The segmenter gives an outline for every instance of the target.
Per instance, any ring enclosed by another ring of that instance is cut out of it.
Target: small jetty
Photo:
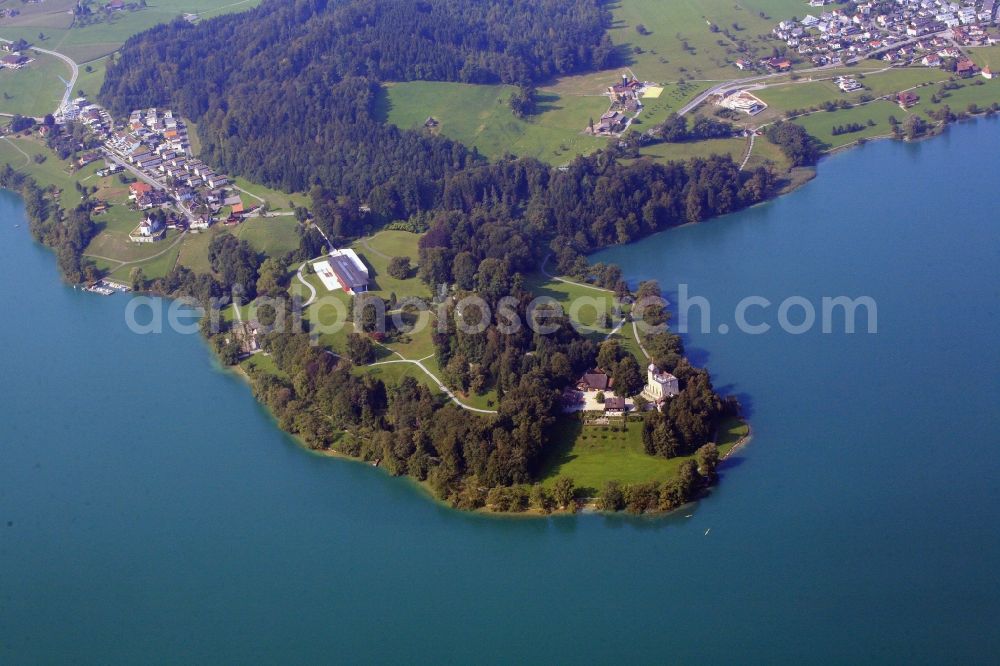
[[[107,279],[103,279],[96,283],[100,286],[121,292],[128,292],[132,291],[131,287],[125,284],[115,281]]]
[[[128,292],[132,291],[129,286],[112,280],[102,279],[83,287],[85,291],[98,294],[105,296],[109,296],[117,292]]]
[[[116,292],[113,289],[103,286],[99,283],[95,283],[85,287],[84,290],[92,293],[96,293],[105,296],[109,296]]]

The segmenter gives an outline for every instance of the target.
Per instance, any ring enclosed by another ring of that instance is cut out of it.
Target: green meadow
[[[523,119],[515,118],[507,103],[515,88],[511,86],[416,81],[386,84],[378,108],[379,118],[405,129],[421,128],[430,115],[441,123],[436,130],[448,137],[477,148],[483,154],[493,158],[509,153],[538,158],[554,164],[568,163],[576,155],[590,152],[605,145],[606,139],[584,135],[590,119],[597,119],[608,109],[608,99],[601,96],[599,89],[593,96],[571,96],[544,89],[538,91],[539,114]]]
[[[69,67],[62,61],[52,56],[29,50],[23,54],[35,60],[19,69],[0,69],[0,112],[8,114],[17,114],[39,118],[47,114],[55,112],[61,101],[65,86],[61,78],[68,80],[71,74]]]
[[[103,10],[96,13],[101,19],[84,25],[78,23],[70,25],[71,18],[67,12],[76,4],[75,0],[49,0],[38,5],[38,11],[29,16],[21,16],[0,21],[0,37],[11,39],[23,38],[36,43],[40,47],[64,53],[81,64],[107,55],[117,50],[131,36],[189,12],[207,18],[224,13],[243,11],[259,4],[259,0],[148,0],[146,8],[113,12],[105,18]],[[46,37],[42,40],[37,39],[40,32]]]
[[[561,475],[574,479],[579,497],[595,497],[608,481],[617,481],[628,485],[653,481],[665,481],[675,476],[681,464],[694,456],[685,456],[668,459],[651,456],[645,453],[642,438],[643,425],[640,419],[628,420],[623,431],[620,420],[617,425],[584,425],[579,415],[567,415],[559,418],[552,429],[553,441],[542,464],[542,484],[550,488]],[[716,441],[723,455],[749,432],[746,424],[735,419],[727,419],[720,426]]]
[[[909,114],[897,105],[887,101],[880,100],[866,105],[833,112],[817,112],[801,118],[796,118],[794,122],[802,126],[812,135],[824,143],[828,149],[835,149],[855,142],[859,140],[888,135],[893,132],[889,119],[894,116],[901,123]],[[865,125],[863,130],[833,136],[833,127],[848,125],[854,123]],[[874,125],[869,124],[870,120]]]

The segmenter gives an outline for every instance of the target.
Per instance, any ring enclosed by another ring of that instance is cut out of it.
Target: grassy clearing
[[[369,268],[371,280],[369,291],[383,298],[389,298],[390,294],[395,294],[397,298],[412,297],[428,300],[431,296],[430,289],[416,277],[415,260],[419,256],[418,245],[419,235],[401,231],[384,231],[373,237],[362,239],[356,242],[352,246]],[[409,256],[414,262],[410,277],[401,280],[388,275],[388,265],[392,256]]]
[[[385,230],[362,240],[362,250],[368,250],[376,254],[380,254],[384,257],[404,256],[410,258],[412,265],[416,266],[419,259],[419,250],[418,243],[420,235],[405,231],[391,230]]]
[[[681,161],[696,157],[707,157],[714,154],[731,156],[737,162],[741,161],[747,149],[747,140],[742,138],[733,138],[729,139],[717,139],[702,141],[675,143],[659,143],[642,149],[641,156],[651,157],[660,161]]]
[[[629,421],[624,433],[619,426],[584,426],[578,416],[562,416],[553,428],[555,438],[543,461],[541,477],[543,485],[551,487],[559,476],[570,476],[577,485],[579,497],[593,497],[609,481],[613,480],[628,484],[667,480],[675,476],[681,464],[692,457],[665,459],[646,454],[643,447],[641,421]],[[746,424],[734,419],[728,419],[720,425],[717,442],[723,454],[748,432]]]
[[[214,237],[220,233],[224,233],[224,227],[220,225],[215,225],[207,230],[200,230],[196,232],[188,232],[182,245],[177,263],[197,273],[211,273],[212,269],[208,257],[208,247]]]
[[[237,188],[244,191],[240,193],[246,206],[259,205],[266,200],[272,211],[286,211],[290,209],[288,204],[292,203],[292,207],[309,205],[309,196],[304,193],[287,193],[251,182],[241,177],[232,177],[232,181]],[[192,133],[196,133],[196,129],[192,128]]]
[[[549,278],[539,271],[525,276],[525,287],[537,297],[545,297],[552,298],[559,302],[563,309],[580,328],[581,333],[597,341],[603,340],[620,318],[615,317],[616,308],[614,293],[573,283],[568,283]],[[607,326],[606,316],[613,319],[612,327]]]
[[[270,375],[284,379],[287,379],[287,375],[278,368],[274,360],[270,355],[259,353],[248,357],[240,363],[240,367],[245,371],[252,368]]]
[[[502,85],[486,86],[459,83],[418,81],[387,84],[379,103],[378,115],[381,119],[406,129],[422,127],[429,115],[441,122],[436,131],[475,148],[493,159],[507,153],[535,157],[557,165],[569,162],[574,156],[591,152],[605,145],[607,140],[582,134],[591,118],[597,119],[607,110],[608,100],[597,93],[593,96],[568,97],[549,89],[540,89],[538,95],[539,113],[527,119],[514,118],[507,102],[515,87]]]

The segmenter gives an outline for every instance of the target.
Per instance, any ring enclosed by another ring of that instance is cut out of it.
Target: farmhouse
[[[594,126],[594,134],[610,134],[618,132],[624,129],[627,125],[627,119],[625,115],[618,111],[609,111],[600,117],[601,118],[598,124]]]
[[[368,269],[358,255],[352,249],[332,250],[328,259],[315,264],[314,269],[326,288],[331,291],[341,289],[350,294],[367,291],[369,279]]]
[[[912,92],[907,91],[897,94],[897,102],[902,109],[907,109],[915,105],[919,100],[919,96]]]
[[[957,63],[956,70],[956,74],[964,78],[972,77],[977,71],[977,67],[973,61],[966,59]]]
[[[7,55],[0,59],[0,63],[4,68],[13,69],[19,69],[28,63],[30,59],[20,54],[15,53]]]

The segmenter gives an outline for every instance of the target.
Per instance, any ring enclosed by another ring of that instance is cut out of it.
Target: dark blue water
[[[727,390],[741,395],[753,420],[754,442],[726,467],[722,487],[687,517],[650,520],[591,516],[538,520],[508,520],[466,515],[434,505],[412,486],[365,466],[311,456],[279,432],[239,380],[217,369],[197,336],[130,334],[124,324],[125,297],[101,298],[59,285],[53,256],[30,242],[17,198],[0,194],[0,418],[0,663],[270,662],[293,663],[340,660],[612,662],[992,662],[999,657],[1000,471],[1000,353],[997,348],[1000,236],[993,174],[1000,149],[1000,125],[981,121],[919,146],[882,143],[824,161],[818,180],[786,198],[726,219],[670,232],[598,257],[621,262],[632,280],[656,278],[672,292],[681,282],[711,301],[714,331],[742,297],[872,296],[878,304],[878,334],[690,333],[687,344]],[[750,317],[776,324],[776,306]]]

